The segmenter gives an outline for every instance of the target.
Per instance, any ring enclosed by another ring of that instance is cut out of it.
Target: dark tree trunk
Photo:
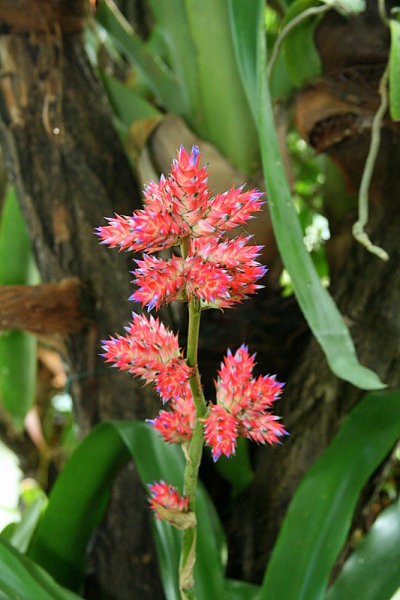
[[[111,114],[95,74],[87,59],[82,40],[82,29],[88,8],[86,2],[74,0],[57,2],[43,1],[0,2],[0,39],[1,57],[0,102],[0,134],[8,177],[16,186],[23,213],[28,225],[43,282],[57,282],[66,277],[76,277],[82,286],[81,306],[91,322],[83,331],[65,337],[65,356],[68,362],[76,415],[81,431],[85,433],[100,420],[132,418],[142,419],[154,413],[151,398],[127,376],[119,375],[107,368],[99,357],[99,340],[121,329],[130,317],[130,305],[123,300],[129,297],[129,264],[126,256],[101,249],[94,234],[94,228],[115,211],[126,213],[140,202],[136,182],[111,124]],[[145,497],[136,472],[133,467],[121,474],[116,484],[108,519],[98,534],[89,559],[92,572],[87,595],[96,599],[162,598]]]

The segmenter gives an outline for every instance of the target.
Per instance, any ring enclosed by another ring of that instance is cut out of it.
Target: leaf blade
[[[382,600],[389,600],[400,586],[400,499],[382,512],[365,538],[347,560],[341,572],[326,595],[326,600],[341,600],[345,598],[361,598],[365,600],[374,600],[378,597]]]
[[[292,281],[295,294],[301,309],[313,333],[324,352],[331,369],[337,376],[363,389],[369,390],[380,389],[385,386],[374,372],[360,364],[348,329],[330,294],[322,285],[310,256],[305,247],[302,233],[281,158],[276,132],[271,98],[266,73],[267,55],[263,15],[263,1],[253,3],[251,11],[253,27],[257,24],[257,29],[250,37],[248,29],[246,35],[240,33],[242,9],[240,0],[230,0],[230,10],[237,60],[242,64],[241,74],[246,80],[245,85],[257,93],[252,95],[254,113],[257,117],[259,137],[264,175],[269,198],[269,208],[279,250]],[[256,55],[254,46],[258,43]]]
[[[367,480],[389,452],[400,435],[400,392],[377,392],[368,394],[350,414],[332,443],[310,469],[302,481],[292,501],[273,552],[261,590],[260,600],[278,597],[282,600],[322,600],[330,571],[344,543],[351,524],[352,515],[360,493]]]

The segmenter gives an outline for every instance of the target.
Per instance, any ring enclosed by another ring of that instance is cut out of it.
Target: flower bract
[[[270,410],[274,402],[279,398],[283,385],[275,380],[274,376],[260,376],[256,378],[252,378],[252,372],[255,365],[254,355],[250,355],[246,346],[242,345],[233,355],[229,350],[223,361],[216,384],[216,394],[217,404],[211,406],[209,414],[204,420],[204,427],[206,444],[210,446],[215,461],[223,454],[229,456],[235,452],[237,436],[241,436],[263,444],[270,444],[279,443],[281,437],[287,434],[278,417],[272,414]]]

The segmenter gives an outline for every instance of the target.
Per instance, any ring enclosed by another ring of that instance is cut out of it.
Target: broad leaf
[[[276,132],[273,111],[266,74],[266,58],[265,35],[263,19],[259,18],[258,29],[252,33],[246,29],[240,34],[241,0],[230,0],[231,6],[232,30],[235,36],[238,61],[244,63],[241,72],[242,76],[248,78],[244,85],[249,85],[252,90],[257,89],[257,93],[253,100],[253,110],[257,115],[262,159],[270,213],[279,249],[286,268],[290,276],[297,299],[310,328],[324,351],[328,362],[333,372],[338,376],[363,389],[377,389],[385,387],[376,374],[359,363],[349,331],[342,317],[330,295],[322,285],[310,256],[304,244],[302,231],[293,201],[280,154]],[[262,15],[260,7],[264,3],[259,1],[252,4],[251,14]],[[257,64],[253,64],[253,71],[249,66],[254,58],[254,45],[259,41]],[[256,19],[249,17],[252,23]]]
[[[22,430],[25,416],[33,404],[35,395],[36,369],[36,338],[21,331],[8,330],[0,332],[0,398],[8,412],[16,429]],[[0,285],[36,283],[35,279],[36,275],[28,232],[19,208],[15,190],[10,187],[3,205],[0,227]]]
[[[260,600],[276,598],[283,600],[322,600],[330,571],[344,544],[350,528],[353,513],[361,491],[368,479],[388,454],[400,435],[400,392],[381,392],[367,395],[349,415],[334,440],[310,469],[301,483],[291,503],[271,558],[261,590]],[[344,594],[340,600],[350,598]],[[356,598],[365,598],[362,594]]]
[[[22,514],[22,517],[20,521],[16,523],[10,523],[0,534],[1,538],[7,541],[20,552],[26,552],[40,520],[41,515],[47,503],[47,499],[43,491],[37,494],[37,496],[30,506],[26,507]]]
[[[228,0],[204,0],[200,2],[184,0],[190,33],[196,49],[197,74],[199,82],[200,109],[193,127],[196,133],[214,144],[232,163],[235,167],[245,173],[251,173],[259,167],[259,148],[256,128],[251,110],[238,69],[229,21]]]
[[[390,600],[400,586],[400,502],[399,500],[382,512],[365,538],[351,555],[345,564],[339,576],[330,589],[325,600],[341,600],[349,598],[359,598],[363,600]]]
[[[150,483],[156,480],[163,479],[182,489],[184,462],[183,455],[180,448],[174,445],[165,444],[155,430],[143,423],[111,423],[119,432],[129,447],[133,455],[141,478],[144,483]],[[203,487],[199,484],[197,499],[198,532],[197,549],[197,558],[195,568],[195,586],[197,598],[203,600],[219,600],[222,596],[223,584],[223,573],[222,554],[225,544],[223,531],[214,508]],[[159,557],[163,578],[164,588],[173,591],[175,581],[175,594],[168,595],[168,600],[179,597],[177,582],[180,548],[180,533],[170,525],[156,520],[157,544],[162,551]]]
[[[184,461],[179,447],[165,444],[157,433],[145,423],[133,422],[106,422],[97,426],[83,441],[68,461],[51,492],[47,509],[40,523],[28,554],[45,568],[61,583],[78,591],[84,576],[86,548],[93,532],[103,517],[113,479],[129,458],[134,457],[140,475],[144,484],[163,479],[178,487],[182,487]],[[223,587],[223,568],[221,556],[224,544],[223,532],[212,505],[204,489],[200,487],[197,498],[199,526],[197,547],[198,557],[196,565],[197,595],[202,600],[220,600]],[[156,541],[163,581],[168,600],[179,599],[178,582],[178,571],[180,548],[180,532],[168,524],[158,521],[155,523]]]
[[[179,114],[185,114],[185,107],[184,103],[177,80],[164,63],[149,49],[135,32],[120,12],[115,4],[112,0],[103,0],[100,3],[96,12],[96,19],[106,30],[122,53],[130,59],[139,68],[146,79],[147,83],[157,99],[169,106],[175,106],[175,111]]]
[[[75,590],[79,590],[85,571],[85,557],[87,545],[93,532],[103,517],[113,479],[130,457],[129,451],[114,428],[106,424],[101,424],[90,433],[72,455],[57,479],[49,497],[49,502],[29,549],[29,555],[49,572],[58,582]]]
[[[0,600],[79,600],[81,597],[61,587],[41,568],[6,542],[0,538]]]
[[[256,585],[241,581],[235,580],[227,579],[225,583],[225,596],[226,600],[257,600],[260,587]]]
[[[126,127],[130,127],[133,121],[141,119],[149,119],[159,116],[160,112],[141,96],[107,72],[103,70],[100,74],[102,82],[114,111],[114,113],[122,122]]]

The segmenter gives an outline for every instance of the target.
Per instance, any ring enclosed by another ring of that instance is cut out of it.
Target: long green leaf
[[[183,114],[187,113],[185,104],[178,81],[163,62],[149,50],[122,15],[112,0],[102,0],[96,12],[96,19],[107,31],[119,48],[132,62],[138,66],[152,91],[158,100],[169,106],[174,107],[176,114]]]
[[[150,0],[149,2],[156,24],[156,29],[163,42],[166,55],[166,62],[170,65],[180,89],[180,93],[185,107],[185,112],[179,114],[187,119],[188,124],[196,130],[196,120],[201,119],[200,111],[199,82],[197,63],[197,50],[194,45],[189,27],[185,5],[185,0]],[[174,112],[174,105],[166,105],[167,111]]]
[[[77,600],[81,597],[61,587],[41,568],[6,542],[0,538],[0,600]]]
[[[226,600],[258,600],[258,595],[260,587],[256,585],[241,581],[227,579],[225,585],[225,596]]]
[[[400,120],[400,21],[392,19],[390,19],[389,24],[390,24],[391,40],[389,59],[389,84],[390,106],[390,110],[391,116],[394,121]]]
[[[390,600],[400,585],[400,500],[399,500],[382,512],[365,538],[349,558],[345,564],[338,578],[334,583],[326,596],[326,600],[360,599],[365,600]]]
[[[261,17],[258,21],[258,30],[251,33],[246,29],[239,35],[241,28],[240,19],[242,12],[242,0],[231,0],[231,9],[232,29],[235,35],[238,61],[245,63],[240,73],[248,79],[245,84],[258,91],[253,100],[253,110],[258,116],[259,135],[264,173],[268,193],[270,213],[279,249],[286,268],[290,276],[297,299],[310,328],[321,346],[332,370],[336,375],[363,389],[371,390],[385,387],[376,374],[359,363],[349,331],[342,317],[330,295],[322,285],[303,240],[303,236],[281,158],[275,127],[273,111],[266,74],[266,53],[264,23]],[[263,15],[260,5],[264,2],[253,2],[251,10],[257,15]],[[249,66],[255,55],[258,57],[252,71]]]
[[[123,465],[133,456],[143,482],[148,483],[162,479],[180,488],[183,480],[183,456],[178,447],[166,445],[155,431],[145,423],[131,422],[107,422],[99,425],[86,437],[71,457],[57,480],[50,495],[47,509],[40,523],[29,551],[30,556],[49,571],[59,582],[75,590],[79,589],[85,572],[85,551],[93,531],[100,521],[104,513],[112,481]],[[220,600],[223,587],[223,567],[221,557],[224,542],[222,530],[209,499],[204,490],[200,487],[198,498],[198,518],[200,523],[197,548],[198,557],[196,572],[198,598],[204,600]],[[168,524],[157,521],[155,525],[156,540],[164,586],[168,600],[179,600],[178,573],[180,546],[180,532]]]
[[[122,122],[126,127],[130,127],[133,121],[143,119],[159,116],[160,112],[141,96],[126,85],[122,83],[110,74],[105,71],[100,73],[102,82],[114,111],[114,113]]]
[[[111,423],[123,437],[134,457],[141,478],[144,483],[163,479],[182,489],[184,462],[182,452],[177,446],[165,444],[154,430],[144,423]],[[197,559],[195,567],[195,586],[197,598],[201,600],[220,600],[223,593],[223,566],[221,556],[225,544],[223,532],[214,508],[201,484],[198,489],[197,502],[198,531],[197,548]],[[157,521],[156,528],[158,539],[158,548],[162,550],[159,556],[165,590],[175,590],[175,594],[168,595],[168,600],[179,598],[177,580],[180,549],[180,533],[172,528],[168,524]]]
[[[85,571],[85,560],[86,548],[94,529],[99,523],[104,513],[113,479],[130,457],[128,450],[115,429],[106,424],[101,424],[89,434],[70,458],[56,481],[49,498],[49,502],[29,549],[29,556],[46,569],[58,582],[75,590],[79,590]]]
[[[229,21],[229,2],[225,0],[204,0],[200,2],[193,0],[185,0],[190,32],[197,50],[197,66],[202,114],[197,126],[197,133],[209,140],[239,169],[246,173],[252,172],[259,167],[259,148],[255,124],[238,69]]]
[[[388,454],[400,435],[400,392],[369,393],[350,414],[332,443],[306,474],[291,503],[271,558],[261,590],[260,600],[270,600],[275,597],[284,600],[322,600],[330,571],[345,542],[351,523],[352,516],[361,491],[370,476]],[[350,596],[342,596],[341,600],[350,600]]]
[[[9,524],[6,528],[1,531],[0,536],[1,538],[9,543],[20,552],[26,552],[39,522],[42,513],[47,503],[47,499],[43,491],[41,492],[32,503],[32,504],[25,509],[19,522]]]
[[[25,416],[33,403],[35,395],[36,367],[36,338],[21,331],[8,330],[0,333],[0,393],[1,399],[11,418],[14,425],[18,430],[22,430]],[[35,283],[35,269],[31,249],[31,245],[25,222],[21,214],[14,188],[10,187],[4,202],[1,218],[0,231],[0,285]]]

